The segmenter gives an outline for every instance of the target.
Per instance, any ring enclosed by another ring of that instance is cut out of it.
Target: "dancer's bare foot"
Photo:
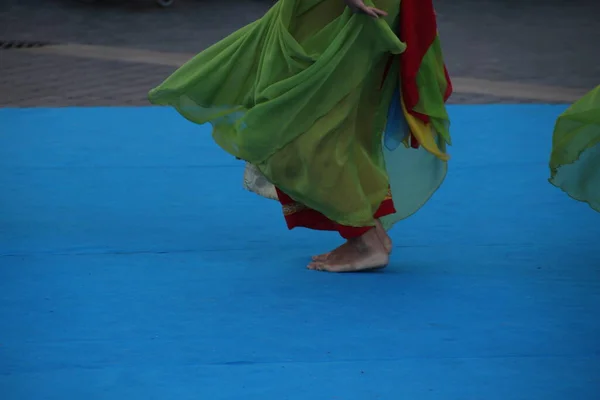
[[[376,220],[375,230],[377,231],[377,234],[384,246],[384,247],[390,256],[392,252],[392,243],[391,239],[383,227],[380,221]],[[325,261],[333,251],[334,252],[342,249],[341,248],[349,245],[348,241],[343,244],[337,248],[332,251],[311,257],[313,261]]]
[[[389,254],[379,236],[376,229],[371,229],[361,237],[349,240],[346,244],[333,251],[325,260],[311,262],[308,266],[309,269],[322,271],[335,272],[354,272],[379,269],[386,267],[389,261]]]
[[[350,242],[346,240],[346,242],[339,246],[335,249],[326,253],[325,253],[311,257],[313,261],[324,261],[333,253],[337,251],[341,251],[344,247],[350,246]]]

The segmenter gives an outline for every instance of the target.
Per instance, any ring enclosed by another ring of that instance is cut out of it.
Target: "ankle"
[[[370,249],[377,249],[382,246],[382,242],[380,238],[376,228],[373,228],[368,231],[357,239],[366,247]]]

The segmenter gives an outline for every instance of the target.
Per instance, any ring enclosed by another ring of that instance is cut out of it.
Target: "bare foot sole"
[[[325,260],[315,261],[311,262],[307,267],[308,269],[321,271],[334,272],[349,272],[370,271],[385,268],[389,262],[389,254],[374,228],[359,238],[353,239],[332,252]]]

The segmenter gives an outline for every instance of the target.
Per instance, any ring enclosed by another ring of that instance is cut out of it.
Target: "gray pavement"
[[[70,0],[3,0],[0,4],[0,41],[41,41],[59,45],[74,43],[115,48],[131,52],[149,50],[153,56],[141,62],[136,58],[106,55],[106,48],[95,47],[97,54],[66,54],[60,51],[5,49],[0,51],[0,106],[142,105],[147,104],[145,97],[147,90],[158,83],[174,69],[182,57],[196,53],[238,28],[259,17],[272,4],[271,0],[226,0],[215,2],[204,0],[177,0],[171,8],[161,9],[151,0],[136,0],[121,4],[89,5]],[[436,4],[440,28],[449,70],[458,83],[453,103],[533,102],[564,102],[573,97],[560,94],[583,93],[600,83],[600,27],[597,21],[600,14],[600,1],[582,0],[567,3],[556,0],[495,0],[438,0]],[[170,63],[160,61],[171,56],[177,62]],[[548,93],[558,93],[553,100]]]

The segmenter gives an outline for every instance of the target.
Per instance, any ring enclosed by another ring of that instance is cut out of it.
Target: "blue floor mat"
[[[121,399],[134,400],[265,400],[374,400],[597,400],[600,396],[600,248],[600,216],[585,204],[576,202],[547,182],[551,135],[555,118],[567,107],[551,105],[450,106],[454,144],[448,179],[428,204],[413,217],[398,224],[392,232],[395,246],[391,267],[379,273],[336,275],[305,270],[309,257],[337,245],[341,240],[330,232],[287,231],[279,205],[242,190],[243,164],[221,151],[211,140],[208,126],[197,127],[166,108],[132,108],[0,109],[0,398],[7,400]]]

